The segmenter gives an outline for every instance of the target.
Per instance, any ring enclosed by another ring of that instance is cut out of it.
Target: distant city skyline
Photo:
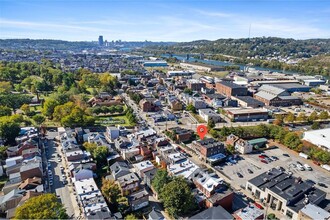
[[[299,39],[320,38],[330,38],[330,4],[325,0],[312,1],[306,0],[256,0],[252,1],[246,0],[234,1],[224,0],[211,0],[207,1],[197,0],[186,1],[182,0],[170,0],[166,1],[160,0],[151,1],[131,0],[90,1],[84,0],[54,0],[46,1],[34,0],[30,1],[16,0],[2,0],[0,12],[0,39],[12,38],[53,39],[76,41],[97,41],[101,34],[104,40],[143,41],[170,41],[177,42],[199,40],[215,40],[221,38],[249,38],[249,29],[251,25],[250,37],[278,37]]]

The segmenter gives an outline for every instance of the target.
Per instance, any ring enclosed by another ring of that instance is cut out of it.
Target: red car
[[[314,164],[320,166],[321,164],[319,162],[315,161],[313,161]]]
[[[257,156],[262,159],[265,159],[265,157],[266,156],[262,155]]]
[[[269,163],[266,161],[267,160],[262,159],[261,162],[267,164]]]

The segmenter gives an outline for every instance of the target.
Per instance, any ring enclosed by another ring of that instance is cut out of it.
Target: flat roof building
[[[270,208],[279,211],[288,218],[297,219],[299,211],[308,203],[316,204],[316,205],[320,203],[324,200],[326,196],[325,192],[315,187],[313,183],[301,180],[301,177],[294,177],[287,173],[275,168],[272,168],[266,172],[259,175],[252,179],[247,182],[246,186],[246,190],[252,193],[256,199],[260,199],[263,203],[267,204]]]
[[[330,151],[330,128],[325,128],[327,129],[323,129],[308,131],[304,132],[303,139],[311,143],[328,151]]]
[[[250,121],[267,120],[268,118],[268,111],[267,109],[259,108],[227,108],[225,109],[227,113],[227,114],[232,121],[240,121],[242,122],[246,121]]]
[[[248,89],[246,87],[239,85],[236,84],[228,81],[222,81],[216,83],[216,88],[217,92],[228,97],[235,96],[246,96],[247,94]]]

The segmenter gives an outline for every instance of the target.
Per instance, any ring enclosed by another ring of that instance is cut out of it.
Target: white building
[[[198,112],[199,110],[199,114],[207,123],[210,119],[211,120],[216,123],[221,122],[221,116],[215,112],[211,109],[199,109]]]
[[[153,164],[148,160],[144,161],[143,161],[139,163],[133,164],[134,167],[139,176],[142,177],[144,176],[144,173],[155,168]]]
[[[85,216],[89,216],[98,211],[103,211],[110,212],[110,211],[105,201],[105,200],[97,186],[93,178],[89,178],[91,179],[86,179],[80,180],[75,182],[74,187],[75,185],[76,193],[78,198],[78,202],[80,203],[83,208]]]
[[[327,129],[322,129],[318,130],[308,131],[304,132],[303,139],[311,143],[328,151],[330,151],[330,128],[325,128]]]
[[[193,176],[200,170],[200,167],[188,159],[184,162],[175,164],[171,164],[167,166],[167,170],[170,175],[177,176],[181,176],[187,179],[188,179],[192,180]]]

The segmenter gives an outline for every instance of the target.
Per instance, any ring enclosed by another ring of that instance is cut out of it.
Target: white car
[[[297,168],[301,171],[304,171],[305,170],[304,166],[300,165],[302,164],[297,164]]]
[[[307,170],[312,171],[312,167],[307,164],[304,164],[304,168]]]
[[[60,162],[63,160],[60,158],[58,158],[57,161]]]

